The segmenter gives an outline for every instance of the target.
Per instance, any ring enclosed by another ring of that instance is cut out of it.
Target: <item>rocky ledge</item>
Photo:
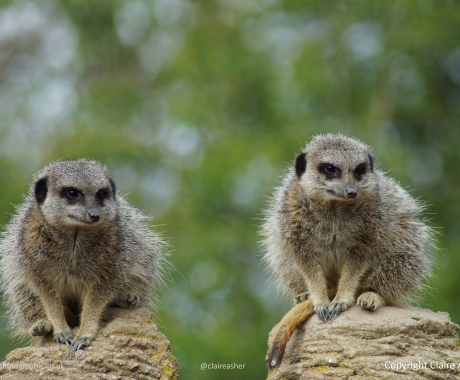
[[[178,376],[178,370],[176,358],[171,353],[169,341],[158,329],[156,325],[152,320],[152,315],[146,308],[130,309],[109,308],[106,312],[99,333],[90,346],[76,352],[74,358],[69,358],[67,345],[58,345],[52,341],[52,337],[46,337],[25,348],[16,349],[8,354],[5,361],[0,364],[0,379],[13,379],[18,380],[46,378],[47,380],[62,379],[108,379],[112,380],[125,379],[149,379],[176,380]]]
[[[460,327],[450,321],[449,314],[441,312],[436,313],[425,309],[411,308],[384,307],[373,312],[354,306],[342,313],[331,323],[323,323],[314,315],[294,333],[288,344],[281,365],[269,374],[268,380],[315,379],[396,379],[400,380],[425,379],[460,379],[460,342],[456,331]]]

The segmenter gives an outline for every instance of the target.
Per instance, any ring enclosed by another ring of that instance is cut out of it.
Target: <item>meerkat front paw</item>
[[[77,351],[83,347],[85,347],[89,346],[91,342],[91,338],[83,336],[84,337],[80,337],[76,336],[69,348],[69,355],[71,358],[75,355],[76,351]]]
[[[50,321],[49,321],[45,319],[42,319],[33,324],[29,331],[32,336],[44,336],[51,332],[53,327]]]
[[[374,292],[366,292],[362,294],[361,294],[358,299],[357,301],[357,305],[369,310],[375,310],[382,306],[384,306],[384,302],[381,296]]]
[[[115,305],[121,308],[132,308],[139,307],[140,305],[140,297],[137,295],[126,294],[119,297],[114,301]]]
[[[74,338],[71,332],[69,331],[65,331],[67,332],[57,332],[54,337],[55,342],[59,344],[63,344],[70,345],[73,343],[74,339]]]
[[[326,322],[330,313],[329,310],[329,301],[322,301],[324,302],[314,303],[314,310],[316,313],[318,317],[322,322]]]
[[[342,302],[333,300],[329,305],[329,311],[328,320],[331,322],[336,319],[339,313],[340,313],[346,310],[348,306],[347,302]]]
[[[296,304],[298,304],[308,299],[309,299],[309,294],[308,292],[304,292],[294,297],[296,302]]]

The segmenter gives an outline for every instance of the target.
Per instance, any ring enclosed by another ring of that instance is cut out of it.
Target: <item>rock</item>
[[[178,376],[177,362],[170,350],[170,343],[153,322],[151,313],[146,308],[131,309],[109,308],[106,312],[99,333],[90,346],[78,351],[72,359],[68,357],[68,346],[55,344],[49,335],[28,347],[16,349],[8,354],[5,361],[0,364],[0,379],[13,379],[17,380],[45,378],[49,380],[60,379],[147,379],[176,380]],[[78,328],[73,331],[76,334]]]
[[[331,323],[322,323],[315,314],[293,334],[288,344],[281,365],[268,375],[269,380],[311,379],[444,379],[460,379],[460,341],[456,332],[459,326],[451,322],[449,314],[441,312],[436,313],[425,309],[411,308],[384,307],[373,312],[354,306],[342,313]]]

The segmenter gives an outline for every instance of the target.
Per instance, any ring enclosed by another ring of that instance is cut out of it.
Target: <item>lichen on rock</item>
[[[113,380],[124,379],[145,379],[178,380],[178,368],[176,359],[171,353],[169,340],[158,330],[156,325],[152,320],[152,314],[145,308],[124,309],[116,308],[108,308],[105,314],[98,334],[90,346],[76,352],[74,358],[69,358],[67,346],[54,343],[51,336],[47,336],[28,347],[16,349],[8,354],[5,361],[0,364],[0,378],[18,380],[44,378],[48,380],[61,379],[109,379]]]

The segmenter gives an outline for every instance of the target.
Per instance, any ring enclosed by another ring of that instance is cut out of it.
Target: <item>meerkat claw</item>
[[[318,317],[322,322],[326,322],[328,319],[329,313],[330,315],[329,309],[327,305],[324,305],[322,308],[315,310]]]
[[[138,295],[132,295],[134,296],[128,295],[127,303],[128,302],[131,308],[132,307],[137,307],[139,305],[140,301],[140,299]]]
[[[139,306],[140,304],[140,297],[137,295],[125,294],[125,295],[118,297],[118,299],[113,303],[117,306],[121,308],[134,308]]]
[[[89,346],[90,344],[90,339],[87,337],[79,337],[75,339],[69,348],[69,355],[71,359],[75,354],[76,352],[77,351],[83,347]]]
[[[369,310],[375,311],[375,310],[384,305],[384,302],[382,298],[379,294],[372,292],[365,292],[367,293],[363,293],[359,298],[358,296],[357,305]]]
[[[61,344],[65,344],[69,346],[74,342],[74,337],[70,335],[64,335],[64,333],[60,333],[56,335],[55,335],[54,339],[56,343]]]
[[[52,331],[52,326],[50,322],[48,320],[42,319],[35,323],[30,330],[30,334],[33,336],[44,336],[46,335]]]
[[[371,305],[368,305],[368,302],[363,300],[359,300],[361,301],[358,301],[358,305],[364,307],[364,308],[373,310],[374,307],[375,309],[375,305],[373,301]]]
[[[300,303],[308,299],[309,297],[309,293],[307,292],[303,292],[305,293],[302,293],[294,297],[295,299],[296,304]]]
[[[329,309],[330,311],[328,317],[328,321],[330,322],[334,321],[341,312],[346,310],[347,308],[346,304],[344,303],[334,303],[332,306],[331,304]]]

